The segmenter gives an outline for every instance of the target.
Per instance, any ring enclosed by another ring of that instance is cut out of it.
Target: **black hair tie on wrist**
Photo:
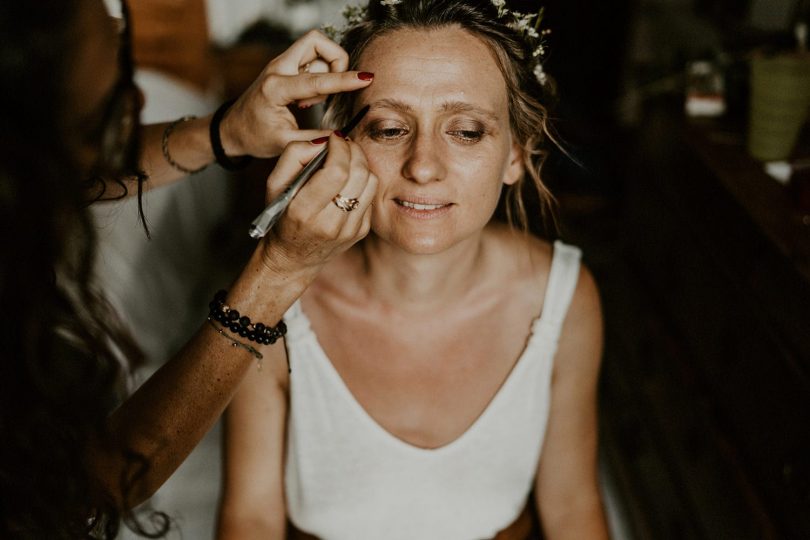
[[[213,115],[210,124],[210,140],[213,152],[217,163],[223,168],[229,171],[236,171],[244,168],[252,161],[252,157],[248,155],[242,156],[234,159],[227,156],[222,145],[220,134],[220,125],[223,118],[228,109],[235,103],[236,99],[232,99],[222,103]]]

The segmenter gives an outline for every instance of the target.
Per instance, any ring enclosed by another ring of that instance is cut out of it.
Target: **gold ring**
[[[359,200],[356,198],[346,198],[338,194],[331,201],[341,210],[345,212],[350,212],[355,209],[359,206]]]

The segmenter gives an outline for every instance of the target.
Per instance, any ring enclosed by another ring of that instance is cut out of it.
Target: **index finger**
[[[318,30],[312,30],[299,39],[277,58],[275,64],[279,69],[279,73],[290,75],[297,74],[300,68],[319,58],[323,60],[329,64],[330,72],[345,72],[348,68],[349,58],[345,50]]]
[[[373,74],[365,72],[347,71],[338,73],[304,73],[292,77],[286,78],[282,87],[278,89],[277,93],[284,103],[288,103],[299,100],[322,97],[337,93],[358,90],[372,84]]]

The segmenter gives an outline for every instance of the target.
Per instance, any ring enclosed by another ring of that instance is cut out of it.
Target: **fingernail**
[[[370,72],[359,72],[357,75],[358,79],[365,81],[369,81],[374,79],[374,74]]]
[[[344,134],[339,130],[335,130],[334,133],[337,136],[341,138],[346,138],[346,135]]]
[[[299,109],[307,109],[311,107],[311,104],[299,104],[297,105]]]
[[[329,141],[329,136],[322,136],[324,137],[319,137],[311,140],[310,143],[316,145],[323,144]]]

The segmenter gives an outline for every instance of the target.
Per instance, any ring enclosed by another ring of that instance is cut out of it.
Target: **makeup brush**
[[[250,237],[256,239],[263,238],[284,213],[292,200],[301,188],[321,166],[326,158],[329,148],[325,148],[308,163],[285,190],[271,202],[267,206],[252,223],[249,230]],[[346,136],[362,119],[369,110],[368,104],[360,110],[340,132]]]

